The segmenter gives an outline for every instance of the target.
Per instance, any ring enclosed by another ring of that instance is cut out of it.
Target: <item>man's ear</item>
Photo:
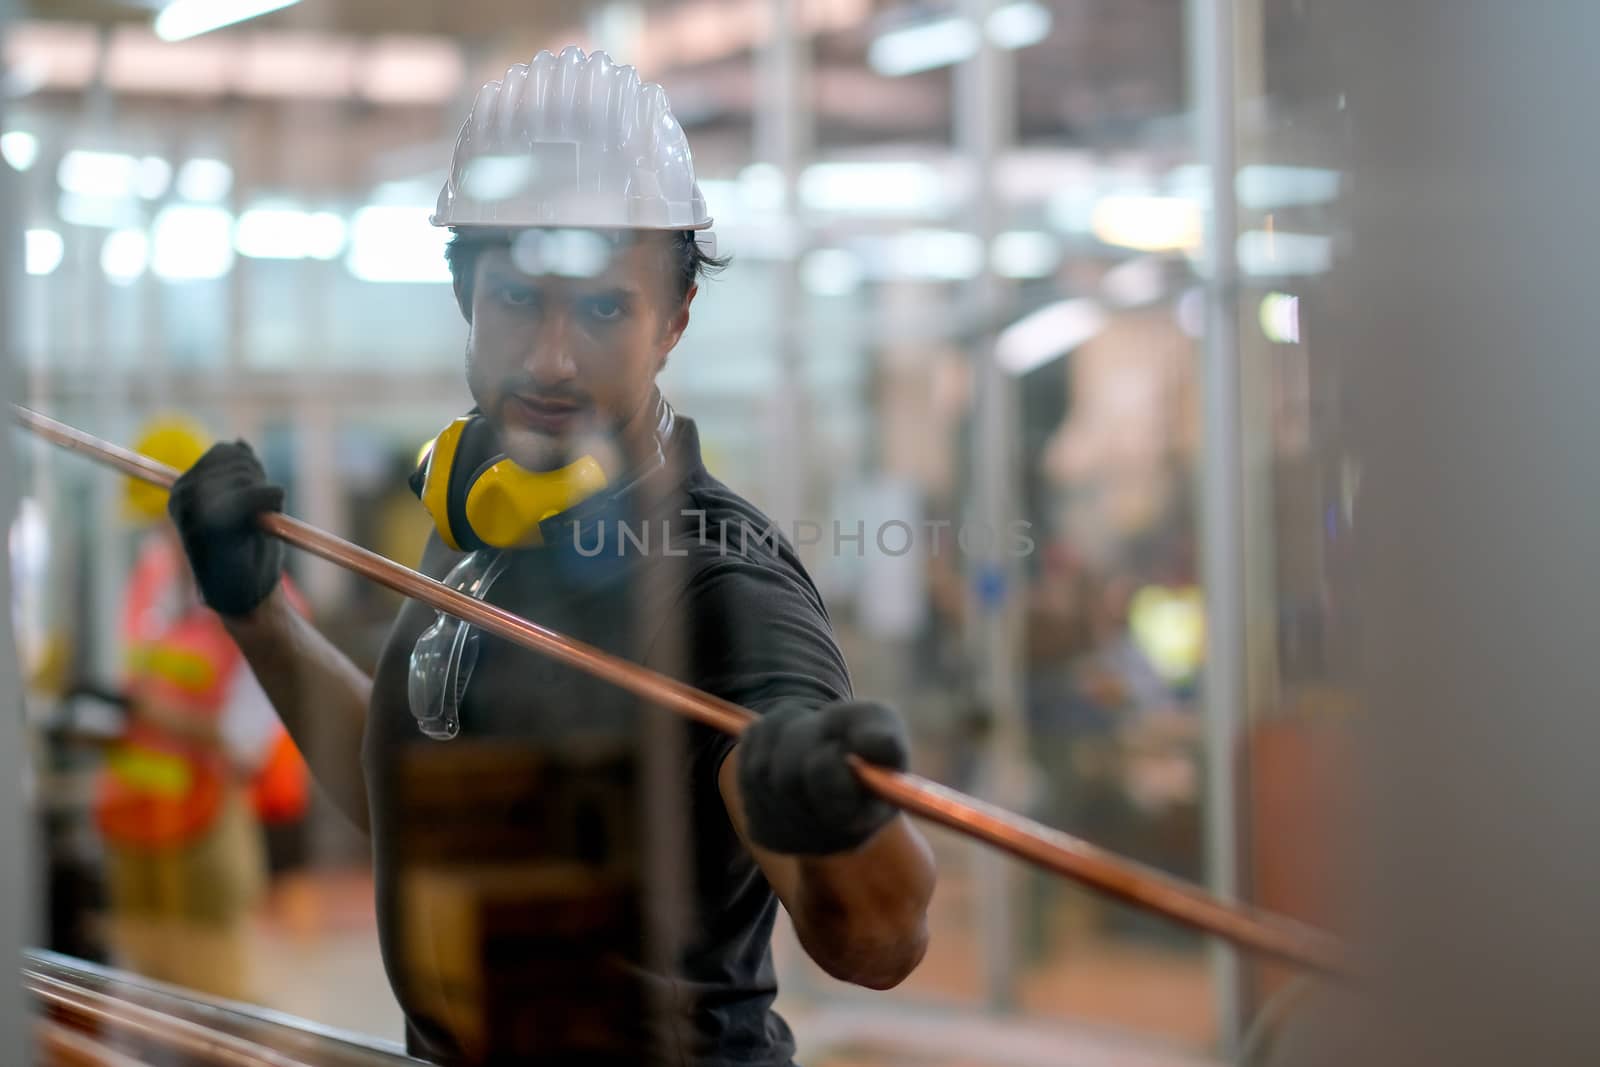
[[[662,338],[658,367],[658,371],[664,366],[671,351],[675,348],[688,326],[690,319],[690,309],[698,290],[698,286],[691,286],[680,304],[667,321]]]

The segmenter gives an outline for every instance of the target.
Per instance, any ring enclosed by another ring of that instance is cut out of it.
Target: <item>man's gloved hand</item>
[[[822,855],[855,850],[893,817],[897,810],[861,785],[845,760],[850,753],[874,764],[904,771],[909,757],[904,721],[891,708],[874,702],[847,701],[819,708],[803,704],[781,704],[749,726],[739,742],[737,777],[751,841],[765,849],[790,855]]]
[[[168,504],[168,513],[176,525],[204,602],[223,616],[244,616],[260,604],[274,589],[282,576],[284,543],[262,531],[256,521],[259,513],[282,510],[285,490],[267,482],[265,472],[249,444],[239,441],[214,445],[174,484]]]

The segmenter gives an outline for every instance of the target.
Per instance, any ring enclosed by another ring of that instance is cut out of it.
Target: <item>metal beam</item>
[[[1241,364],[1237,322],[1236,202],[1235,51],[1235,0],[1190,0],[1189,34],[1197,147],[1211,179],[1210,224],[1206,242],[1206,324],[1201,367],[1202,441],[1199,477],[1199,541],[1207,626],[1207,656],[1202,687],[1207,786],[1204,807],[1208,888],[1223,899],[1236,899],[1239,889],[1238,751],[1245,718],[1245,618],[1244,491]],[[1229,947],[1218,942],[1212,946],[1219,1036],[1224,1059],[1234,1060],[1242,1031],[1239,960]]]
[[[26,1014],[20,978],[21,953],[34,924],[35,890],[27,829],[29,809],[22,788],[24,763],[23,692],[12,626],[10,554],[0,569],[0,781],[9,794],[0,805],[0,958],[6,961],[0,970],[0,1034],[9,1038],[0,1045],[0,1064],[26,1065],[30,1060],[29,1044],[24,1039]],[[8,308],[16,279],[21,275],[19,256],[22,248],[12,212],[15,201],[11,169],[0,165],[0,388],[8,396],[16,396],[12,364],[14,320]],[[15,511],[16,491],[10,433],[0,433],[0,534],[9,530]],[[10,0],[0,0],[0,30],[13,14]]]

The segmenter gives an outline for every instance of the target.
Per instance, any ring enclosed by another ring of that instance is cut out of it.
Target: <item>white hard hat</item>
[[[660,85],[641,82],[633,66],[618,66],[601,50],[587,56],[575,45],[556,55],[541,50],[530,63],[513,65],[501,80],[488,82],[480,91],[458,137],[450,172],[431,221],[435,226],[513,228],[541,227],[707,231],[712,223],[695,176],[688,142]],[[696,235],[702,245],[710,244],[708,233]]]

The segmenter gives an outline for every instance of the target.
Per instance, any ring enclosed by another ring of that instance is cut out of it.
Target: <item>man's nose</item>
[[[539,384],[548,385],[564,382],[576,376],[577,366],[573,351],[573,333],[570,327],[570,318],[563,310],[556,310],[543,316],[524,357],[524,366],[529,375]]]

